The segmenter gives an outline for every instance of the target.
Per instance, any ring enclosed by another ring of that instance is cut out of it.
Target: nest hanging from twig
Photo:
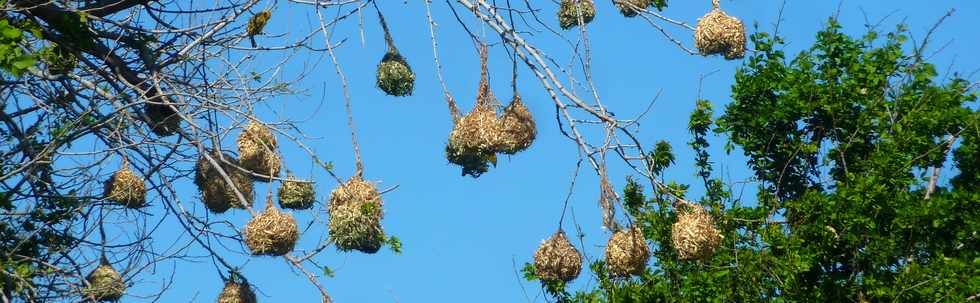
[[[638,227],[634,227],[628,230],[620,230],[614,233],[608,241],[605,253],[606,260],[606,264],[609,274],[616,277],[626,277],[632,275],[639,275],[643,273],[651,253],[648,247],[641,229]]]
[[[450,134],[446,150],[447,160],[462,167],[462,175],[469,175],[475,178],[488,171],[489,164],[496,165],[496,152],[501,143],[502,132],[495,108],[499,103],[490,89],[487,64],[488,56],[488,51],[485,46],[480,51],[481,71],[481,79],[479,83],[475,106],[473,110],[461,118],[454,120],[455,124]]]
[[[717,0],[713,0],[713,9],[698,20],[695,32],[695,44],[701,55],[706,56],[718,54],[722,54],[726,59],[730,60],[743,58],[746,48],[746,35],[743,23],[737,18],[727,15],[718,5]]]
[[[85,289],[85,296],[96,301],[105,302],[114,302],[119,300],[125,293],[127,286],[120,275],[108,262],[103,256],[100,263],[102,263],[85,278],[90,285]]]
[[[221,164],[222,168],[234,185],[230,187],[221,174],[204,155],[200,156],[195,167],[195,178],[194,182],[202,195],[202,199],[208,209],[215,213],[222,213],[226,211],[230,208],[237,208],[244,209],[252,204],[254,196],[252,179],[245,173],[234,167],[237,163],[236,159],[230,155],[226,154],[223,155],[224,160],[231,163],[224,163],[217,153],[212,152],[212,157]],[[241,201],[235,193],[236,187],[246,201]]]
[[[273,205],[270,197],[265,211],[248,222],[245,229],[245,242],[253,255],[259,255],[282,256],[292,251],[299,236],[299,232],[297,224],[292,215],[281,211]]]
[[[128,165],[124,165],[122,168],[113,174],[104,184],[104,195],[105,199],[115,202],[130,208],[141,208],[146,206],[146,193],[145,180],[137,175],[129,169]]]
[[[619,10],[623,16],[628,17],[633,17],[637,16],[640,12],[653,4],[653,0],[613,0],[613,2]]]
[[[338,250],[343,251],[355,250],[370,254],[375,253],[379,250],[385,239],[385,235],[380,222],[383,217],[383,202],[380,195],[375,186],[358,176],[355,176],[331,192],[328,208],[329,215],[328,234],[333,240]]]
[[[561,0],[558,16],[560,25],[563,29],[568,29],[579,25],[579,17],[581,15],[582,23],[586,24],[592,21],[596,14],[596,9],[593,0]]]
[[[405,58],[401,54],[396,51],[389,51],[382,59],[377,68],[377,86],[388,95],[395,96],[408,96],[412,94],[414,90],[414,84],[416,76]]]
[[[501,131],[501,135],[499,139],[498,150],[503,153],[512,155],[527,149],[531,146],[536,137],[536,125],[533,117],[519,95],[516,94],[511,102],[504,110],[501,116],[499,128]]]
[[[287,179],[278,190],[279,205],[283,208],[301,210],[311,208],[315,200],[315,191],[313,183],[296,179],[292,174],[287,174]]]
[[[174,106],[166,96],[151,98],[151,102],[146,102],[144,109],[145,115],[149,118],[149,122],[152,132],[162,137],[170,136],[177,133],[181,125],[181,119],[179,115],[172,106]]]
[[[248,283],[238,283],[228,280],[218,298],[217,303],[256,303],[256,296]]]
[[[564,232],[560,230],[543,242],[536,251],[534,255],[535,269],[535,274],[543,280],[560,281],[567,282],[575,279],[580,274],[582,263],[582,256],[567,238]]]
[[[678,257],[683,260],[703,260],[711,257],[719,246],[723,237],[714,225],[714,221],[710,214],[700,206],[696,205],[690,205],[685,203],[683,208],[678,208],[677,222],[673,223],[671,237],[672,243],[678,254]]]
[[[260,123],[252,122],[246,126],[244,130],[237,139],[237,143],[240,156],[240,162],[242,167],[255,173],[255,180],[266,182],[270,181],[272,177],[277,177],[280,172],[282,160],[278,152],[278,144],[275,137],[269,128]]]

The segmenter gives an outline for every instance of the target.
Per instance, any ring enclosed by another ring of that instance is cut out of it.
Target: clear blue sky
[[[331,248],[315,260],[335,270],[336,277],[320,279],[336,302],[544,302],[539,285],[523,281],[517,273],[542,240],[555,231],[576,159],[576,146],[558,133],[552,101],[523,67],[518,87],[538,123],[539,138],[529,150],[510,158],[501,158],[498,166],[478,179],[460,176],[459,168],[446,163],[443,148],[452,124],[435,73],[424,8],[421,1],[380,1],[399,47],[418,75],[415,94],[405,99],[385,96],[374,85],[375,67],[385,50],[373,8],[364,14],[366,44],[360,44],[357,19],[346,20],[333,39],[349,38],[336,52],[350,82],[354,114],[368,179],[383,181],[382,188],[398,185],[398,189],[385,195],[384,229],[404,241],[404,254],[396,255],[385,248],[376,255],[337,252]],[[693,156],[688,149],[687,118],[697,97],[698,75],[718,71],[704,82],[703,94],[720,111],[727,102],[733,75],[740,62],[686,55],[640,18],[624,19],[608,0],[598,0],[598,17],[589,25],[595,81],[604,102],[618,117],[630,117],[642,111],[659,90],[663,92],[652,111],[642,122],[641,140],[650,146],[658,140],[669,140],[678,152],[677,164],[667,175],[678,182],[694,184],[692,195],[701,194],[692,169]],[[935,35],[933,46],[950,44],[931,60],[943,71],[969,73],[980,68],[980,41],[975,33],[980,26],[980,1],[859,1],[853,0],[840,3],[840,18],[848,33],[862,34],[866,16],[873,21],[889,15],[881,29],[890,30],[903,19],[918,39],[951,7],[958,10]],[[294,86],[306,93],[269,101],[258,111],[270,120],[279,117],[305,120],[301,126],[316,139],[306,141],[321,157],[334,163],[338,174],[348,178],[355,169],[340,84],[328,57],[309,57],[303,52],[282,73],[285,80],[299,70],[317,64],[310,75]],[[153,275],[139,277],[125,302],[136,302],[165,283],[174,283],[160,302],[214,302],[222,286],[214,266],[201,249],[193,247],[186,251],[198,262],[159,263]],[[433,12],[439,24],[440,51],[450,88],[464,109],[471,109],[478,79],[477,54],[443,1],[433,1]],[[259,302],[319,302],[318,292],[281,259],[225,252],[259,290]],[[780,30],[793,54],[813,41],[813,36],[838,9],[839,1],[788,1]],[[286,166],[302,177],[317,179],[319,204],[314,210],[294,212],[301,225],[321,220],[303,234],[298,249],[310,249],[324,232],[324,200],[337,184],[292,144],[284,143]],[[599,259],[609,234],[602,229],[597,205],[598,183],[593,171],[585,169],[579,178],[570,204],[572,213],[586,235],[585,255]],[[779,0],[723,1],[723,9],[745,21],[751,33],[756,23],[760,30],[771,31],[781,5]],[[287,37],[309,31],[317,17],[306,7],[281,0],[266,32]],[[510,100],[510,63],[501,47],[494,47],[491,59],[494,91],[503,102]],[[743,158],[737,153],[725,157],[719,137],[712,141],[716,166],[735,180],[748,177]],[[664,14],[692,24],[709,9],[710,1],[674,1]],[[564,65],[569,61],[567,45],[548,33],[539,33],[531,41]],[[168,225],[162,226],[154,241],[158,250],[167,250],[180,227]],[[189,178],[180,182],[186,204],[205,214]],[[610,176],[619,191],[629,173],[617,159],[610,158]],[[535,1],[546,21],[557,28],[554,13],[558,5],[550,1]],[[228,219],[241,228],[249,217],[245,211],[232,211],[211,219]],[[594,283],[586,268],[570,288],[585,289]],[[674,30],[685,46],[693,48],[692,32]],[[262,54],[254,67],[258,67],[287,53]],[[267,187],[259,182],[256,199],[261,207]],[[477,33],[482,28],[471,19],[464,19]],[[149,212],[163,215],[158,203]],[[275,45],[271,38],[260,38],[260,43]],[[565,32],[573,40],[578,31]],[[230,137],[225,148],[235,148]]]

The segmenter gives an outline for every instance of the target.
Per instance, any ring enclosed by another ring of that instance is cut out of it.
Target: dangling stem
[[[715,9],[719,9],[720,7],[720,0],[712,0],[712,7]]]
[[[389,28],[382,13],[377,5],[377,1],[372,2],[378,14],[380,23],[384,32],[384,36],[388,50],[388,53],[398,54],[399,53],[395,45]]]

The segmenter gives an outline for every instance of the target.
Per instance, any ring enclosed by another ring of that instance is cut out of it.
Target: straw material
[[[362,202],[360,203],[346,203],[328,208],[329,214],[328,233],[339,251],[345,252],[355,250],[365,253],[372,254],[378,252],[386,237],[380,222],[384,212],[378,202]]]
[[[119,300],[124,294],[127,288],[125,283],[119,273],[104,259],[102,263],[93,271],[86,278],[90,286],[85,289],[85,296],[99,302],[114,302]]]
[[[377,86],[388,95],[395,96],[408,96],[412,94],[414,90],[414,84],[416,77],[410,66],[402,55],[396,51],[389,51],[383,58],[377,68]]]
[[[720,233],[714,226],[713,218],[706,210],[699,206],[695,205],[687,205],[689,206],[678,210],[677,222],[673,223],[671,237],[672,243],[677,252],[680,259],[687,260],[703,260],[711,257],[719,246],[721,242],[722,237]]]
[[[567,238],[564,232],[560,230],[542,243],[534,254],[535,268],[535,274],[540,278],[544,280],[559,281],[567,282],[575,279],[580,274],[582,263],[582,256]]]
[[[717,6],[698,20],[695,32],[695,43],[701,55],[706,56],[718,54],[723,54],[726,59],[730,60],[743,58],[746,47],[746,35],[743,23],[737,18],[728,15]]]
[[[649,248],[646,243],[642,230],[638,227],[634,227],[628,230],[622,230],[615,232],[609,240],[605,251],[606,263],[608,271],[612,276],[623,277],[642,274],[646,267],[646,265],[651,253]]]
[[[369,202],[375,202],[382,206],[384,204],[381,198],[380,193],[376,188],[374,184],[366,181],[358,176],[353,176],[346,182],[332,191],[330,197],[328,207],[332,208],[341,206],[347,204],[361,204]]]
[[[278,177],[281,168],[282,160],[278,153],[278,146],[276,138],[270,130],[261,123],[251,122],[246,126],[244,130],[237,139],[237,143],[240,156],[240,162],[242,167],[255,173],[262,176],[255,176],[255,180],[260,181],[267,182],[272,179],[264,176]]]
[[[582,22],[586,24],[592,21],[596,14],[595,4],[594,4],[593,0],[561,0],[558,16],[560,25],[563,29],[569,29],[579,25],[579,15],[582,19]]]
[[[279,256],[284,255],[292,251],[299,236],[299,232],[297,224],[292,215],[283,212],[277,209],[272,203],[271,198],[268,202],[266,211],[255,217],[247,223],[245,230],[245,242],[253,255],[262,255]]]
[[[292,174],[288,174],[287,179],[278,190],[279,205],[283,208],[301,210],[311,208],[315,200],[315,191],[313,183],[296,179]]]
[[[256,303],[256,297],[249,284],[245,283],[240,284],[228,280],[218,298],[217,303]]]
[[[526,106],[522,101],[520,96],[515,94],[514,98],[509,105],[505,108],[501,117],[499,127],[501,131],[501,136],[499,140],[498,150],[503,153],[512,155],[525,150],[531,146],[536,137],[536,125],[533,117]]]
[[[130,208],[140,208],[146,206],[146,189],[144,179],[140,177],[130,170],[128,166],[124,166],[112,175],[104,184],[104,193],[105,199],[115,202]]]
[[[613,0],[613,2],[620,11],[623,16],[628,17],[633,17],[637,16],[640,12],[653,4],[653,0]]]
[[[229,164],[221,162],[216,153],[212,153],[215,160],[222,164],[222,168],[231,180],[235,187],[230,187],[216,168],[203,155],[199,158],[196,165],[195,178],[194,182],[197,186],[201,194],[206,207],[211,211],[215,213],[222,213],[233,207],[243,209],[252,204],[254,198],[253,185],[251,178],[248,175]],[[230,155],[225,154],[223,159],[233,164],[237,164],[237,160]],[[246,200],[240,202],[235,193],[234,188],[238,189]]]
[[[170,104],[152,103],[146,103],[144,111],[149,120],[151,131],[159,136],[166,137],[177,133],[181,125],[181,119],[177,112],[172,108]],[[168,98],[154,98],[157,103]]]
[[[470,175],[475,178],[488,171],[489,166],[488,162],[496,163],[496,149],[499,144],[502,132],[495,112],[490,106],[478,105],[478,107],[457,121],[449,137],[449,142],[446,147],[446,156],[448,161],[462,167],[462,175]]]

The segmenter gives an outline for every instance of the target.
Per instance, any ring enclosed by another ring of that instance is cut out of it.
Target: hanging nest
[[[642,274],[646,267],[646,265],[651,253],[648,247],[641,229],[638,227],[634,227],[628,230],[620,230],[614,233],[608,242],[605,253],[607,269],[611,276],[622,277]]]
[[[248,222],[245,229],[245,242],[253,255],[259,255],[282,256],[292,251],[299,236],[299,231],[295,220],[291,214],[285,213],[276,208],[273,204],[270,197],[265,211]]]
[[[240,156],[240,162],[242,167],[255,173],[255,180],[266,182],[270,181],[272,177],[277,177],[280,171],[282,160],[278,153],[278,146],[276,138],[270,130],[261,123],[250,122],[236,140]]]
[[[311,208],[315,200],[314,183],[297,180],[292,174],[288,174],[287,179],[278,190],[279,205],[283,208],[301,210]]]
[[[568,29],[573,27],[579,25],[579,16],[581,16],[583,24],[586,24],[592,21],[596,14],[595,4],[594,4],[593,0],[561,0],[558,16],[560,25],[563,29]]]
[[[66,74],[68,73],[77,67],[78,59],[65,47],[57,44],[53,46],[43,48],[40,52],[41,60],[46,63],[48,72],[53,75],[60,74]]]
[[[370,254],[378,251],[386,238],[380,222],[383,217],[383,204],[380,194],[372,183],[365,181],[360,176],[355,176],[334,190],[331,194],[328,209],[329,214],[328,233],[333,240],[338,250],[343,251],[355,250]]]
[[[489,164],[496,164],[496,154],[502,133],[495,111],[491,106],[479,103],[475,109],[457,121],[449,137],[449,142],[446,147],[446,156],[448,161],[462,167],[462,175],[469,175],[475,178],[488,171]]]
[[[408,96],[412,94],[414,89],[414,84],[416,76],[404,57],[400,53],[388,51],[382,59],[377,68],[377,86],[388,95],[395,96]]]
[[[104,184],[104,195],[105,199],[121,204],[129,208],[141,208],[146,206],[146,189],[144,180],[129,169],[128,165],[124,165],[121,169],[114,173]]]
[[[114,302],[119,300],[125,293],[127,286],[120,275],[108,262],[103,256],[101,262],[101,264],[93,271],[88,275],[86,279],[89,285],[85,290],[85,296],[96,301],[105,302]]]
[[[147,102],[145,105],[144,112],[149,119],[149,123],[151,127],[151,131],[158,135],[163,137],[170,136],[177,133],[181,124],[181,119],[179,115],[174,109],[169,101],[169,98],[163,97],[157,97],[155,98],[151,98],[151,102]]]
[[[719,8],[717,0],[713,0],[713,4],[714,8],[708,13],[698,20],[695,32],[695,43],[701,55],[706,56],[718,54],[723,54],[726,59],[730,60],[743,58],[746,48],[746,35],[743,23],[737,18],[727,15],[724,11]]]
[[[688,203],[687,207],[678,208],[677,222],[673,223],[671,237],[672,243],[677,252],[680,259],[687,260],[703,260],[711,257],[719,246],[723,237],[714,225],[713,219],[709,213],[703,208],[697,205],[689,205]]]
[[[640,12],[653,4],[653,0],[613,0],[613,2],[620,11],[623,16],[628,17],[633,17],[637,16]]]
[[[580,274],[582,263],[582,256],[567,238],[564,232],[560,230],[542,243],[534,254],[535,270],[535,274],[543,280],[560,281],[567,282],[575,279]]]
[[[512,155],[527,149],[532,144],[536,137],[536,126],[533,117],[519,95],[515,94],[514,98],[509,105],[505,108],[501,117],[499,120],[500,124],[501,135],[499,142],[498,150],[503,153]]]
[[[248,283],[238,283],[231,281],[227,281],[224,288],[218,298],[217,303],[256,303],[256,296]]]
[[[231,164],[221,162],[218,154],[212,152],[212,156],[217,161],[222,164],[222,168],[231,180],[235,188],[229,186],[218,170],[202,155],[197,161],[194,181],[202,195],[202,199],[209,210],[215,213],[222,213],[233,207],[243,209],[252,204],[254,197],[252,179],[245,173],[233,166],[237,164],[237,160],[229,154],[223,154],[224,160],[230,162]],[[246,200],[241,202],[235,194],[234,188],[239,190]]]

